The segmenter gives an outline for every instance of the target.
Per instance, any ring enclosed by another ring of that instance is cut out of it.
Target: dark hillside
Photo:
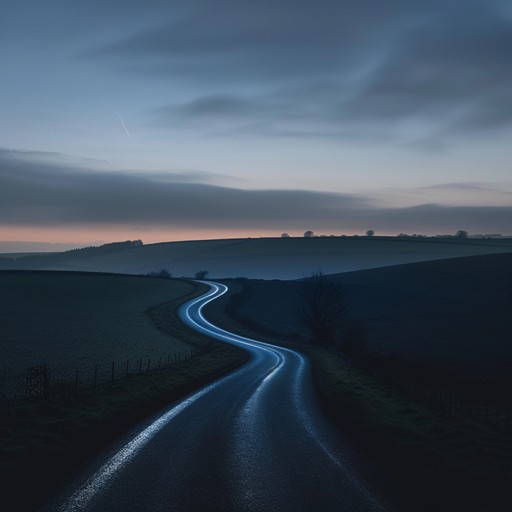
[[[141,245],[140,241],[125,242],[59,253],[11,258],[6,255],[0,256],[0,269],[76,270],[138,274],[145,274],[166,269],[175,277],[193,277],[199,270],[207,270],[210,278],[229,278],[298,279],[319,270],[327,274],[339,273],[414,262],[496,253],[512,252],[512,239],[434,239],[379,237],[316,237],[312,238],[276,238],[204,240]]]
[[[409,264],[340,274],[350,306],[350,317],[362,321],[365,326],[370,350],[386,354],[394,353],[413,360],[423,361],[464,372],[495,375],[509,373],[512,366],[512,254],[496,254]],[[298,325],[296,313],[297,282],[242,280],[243,292],[234,303],[240,316],[257,322],[267,330],[287,335],[299,336],[305,334]]]

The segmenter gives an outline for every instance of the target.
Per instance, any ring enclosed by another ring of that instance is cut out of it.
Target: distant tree
[[[204,279],[208,273],[208,271],[206,270],[203,270],[196,272],[195,277],[197,279]]]
[[[374,236],[375,233],[374,230],[368,230],[367,232],[366,230],[366,235],[367,237],[371,237]]]
[[[306,238],[314,237],[314,235],[313,231],[309,230],[305,232],[303,236]]]
[[[290,236],[289,234],[285,232],[286,233],[282,233],[281,236],[281,238],[289,238]]]
[[[455,237],[458,238],[463,239],[467,239],[468,237],[468,232],[464,230],[460,230],[455,233]]]
[[[299,283],[297,311],[300,320],[310,332],[314,343],[316,344],[335,345],[345,319],[348,307],[345,297],[343,285],[339,278],[324,276],[320,271],[305,279]]]

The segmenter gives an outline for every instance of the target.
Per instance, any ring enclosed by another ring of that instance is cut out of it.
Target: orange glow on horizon
[[[256,229],[240,230],[223,230],[179,229],[166,229],[159,227],[152,228],[144,227],[103,227],[99,229],[91,226],[84,226],[79,228],[57,227],[48,228],[27,226],[1,226],[0,231],[0,241],[62,243],[82,245],[98,245],[111,242],[140,239],[146,244],[164,242],[211,239],[262,237],[278,237],[281,233],[274,230]],[[296,233],[297,237],[303,233]],[[295,235],[290,231],[291,236]]]
[[[106,243],[140,239],[145,244],[165,242],[222,239],[280,237],[283,231],[278,231],[270,229],[215,229],[182,228],[166,229],[159,226],[152,227],[142,226],[104,226],[100,228],[93,226],[82,226],[74,228],[60,226],[56,227],[10,226],[0,226],[0,241],[9,242],[27,242],[65,244],[80,246],[92,246],[101,245]],[[313,229],[315,235],[345,235],[350,236],[354,234],[364,235],[363,231],[347,229],[343,232],[322,231]],[[285,231],[292,237],[301,237],[308,226],[304,231],[292,230]],[[376,236],[396,236],[396,233],[385,232],[376,230]]]

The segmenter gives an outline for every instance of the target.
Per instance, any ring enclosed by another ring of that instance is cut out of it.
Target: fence
[[[68,393],[76,393],[82,390],[95,388],[116,381],[149,372],[172,368],[213,350],[213,344],[207,344],[203,346],[193,346],[188,350],[152,357],[142,357],[73,368],[52,368],[46,365],[40,365],[27,368],[23,374],[9,377],[3,374],[0,384],[0,402],[7,402],[21,400],[31,400]]]

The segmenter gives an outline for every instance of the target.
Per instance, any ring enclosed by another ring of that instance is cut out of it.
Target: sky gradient
[[[3,0],[0,13],[0,240],[29,240],[83,244],[137,237],[149,242],[199,238],[301,234],[309,228],[317,233],[351,234],[373,229],[379,234],[456,232],[512,234],[512,7],[509,1],[323,0],[238,1],[230,0],[147,1],[111,0],[23,2]]]

